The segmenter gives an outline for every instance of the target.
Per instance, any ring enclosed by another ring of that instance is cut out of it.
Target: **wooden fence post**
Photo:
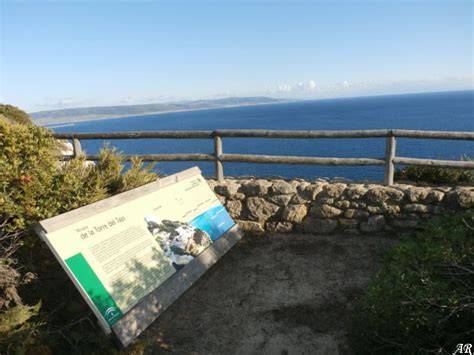
[[[74,157],[77,158],[82,152],[81,144],[79,139],[78,138],[74,138],[73,141]]]
[[[394,162],[396,147],[396,140],[394,136],[392,131],[390,131],[386,139],[385,155],[384,176],[384,184],[388,186],[393,185],[395,168]]]
[[[221,155],[223,154],[222,139],[220,136],[219,137],[216,131],[214,134],[214,145],[215,167],[215,177],[218,181],[222,181],[224,178],[223,165],[221,160],[220,159]]]

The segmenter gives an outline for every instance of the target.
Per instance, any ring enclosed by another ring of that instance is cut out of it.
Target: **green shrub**
[[[441,353],[452,353],[458,343],[472,343],[474,318],[474,214],[471,212],[463,215],[449,216],[431,224],[414,237],[403,241],[386,255],[381,270],[369,286],[365,294],[357,300],[354,311],[352,336],[355,352],[361,354],[408,354],[432,352]]]
[[[409,180],[415,182],[442,183],[454,184],[459,183],[474,183],[474,170],[469,170],[450,168],[444,168],[424,166],[409,166],[395,172],[395,179],[400,180]],[[467,161],[472,159],[464,156],[460,159]]]
[[[16,123],[25,124],[32,123],[32,121],[30,117],[27,113],[20,109],[14,106],[10,105],[6,105],[0,104],[0,120],[2,120],[6,121],[10,123]]]
[[[63,351],[69,346],[80,344],[94,344],[96,348],[105,338],[94,335],[101,331],[91,326],[87,308],[50,253],[31,229],[38,221],[82,206],[155,180],[158,176],[152,171],[153,166],[144,166],[139,158],[133,160],[128,171],[123,170],[123,159],[116,150],[105,147],[100,153],[100,160],[95,164],[87,163],[83,156],[67,162],[60,162],[57,157],[58,143],[47,129],[30,124],[16,124],[0,119],[0,352],[21,352],[35,340],[53,344]],[[65,294],[72,303],[78,305],[67,311],[67,317],[61,316],[61,312],[56,312]],[[60,294],[51,291],[58,288]],[[23,303],[36,304],[30,307]],[[34,283],[35,273],[39,276]],[[67,339],[74,339],[73,344]],[[39,301],[43,304],[40,310]],[[80,327],[81,333],[76,332]]]
[[[100,153],[100,158],[97,164],[87,164],[83,156],[66,163],[60,163],[57,158],[57,141],[53,139],[50,130],[32,125],[14,125],[0,121],[0,204],[2,208],[0,216],[0,225],[4,231],[12,231],[25,230],[38,221],[102,199],[106,197],[147,183],[156,180],[157,176],[152,170],[153,166],[144,167],[140,159],[134,159],[129,170],[123,174],[123,159],[115,149],[104,148]]]
[[[39,303],[34,306],[17,305],[17,306],[10,308],[0,314],[0,344],[9,344],[10,350],[13,350],[17,353],[25,353],[29,347],[35,343],[35,339],[38,329],[42,324],[36,321],[31,321],[31,319],[37,316],[41,305]]]

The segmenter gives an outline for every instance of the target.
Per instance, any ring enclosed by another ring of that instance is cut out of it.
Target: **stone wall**
[[[255,233],[260,233],[265,231],[290,232],[295,231],[316,234],[329,234],[337,232],[357,233],[373,233],[385,231],[395,231],[412,230],[433,216],[474,208],[474,187],[424,187],[399,184],[389,187],[373,184],[344,183],[319,180],[311,182],[298,179],[289,181],[273,179],[227,179],[221,182],[210,179],[208,182],[232,216],[244,230]]]

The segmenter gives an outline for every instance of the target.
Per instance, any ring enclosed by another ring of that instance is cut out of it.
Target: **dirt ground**
[[[289,354],[351,354],[348,336],[350,314],[353,300],[365,287],[378,268],[381,253],[384,249],[395,244],[397,240],[382,236],[353,236],[345,235],[325,236],[272,234],[261,237],[246,237],[231,250],[172,306],[146,331],[139,338],[139,342],[145,345],[145,354]]]

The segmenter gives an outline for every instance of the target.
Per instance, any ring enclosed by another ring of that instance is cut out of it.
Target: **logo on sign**
[[[114,318],[118,315],[119,315],[119,310],[115,307],[110,307],[106,309],[105,314],[105,318],[108,322],[109,321]]]

